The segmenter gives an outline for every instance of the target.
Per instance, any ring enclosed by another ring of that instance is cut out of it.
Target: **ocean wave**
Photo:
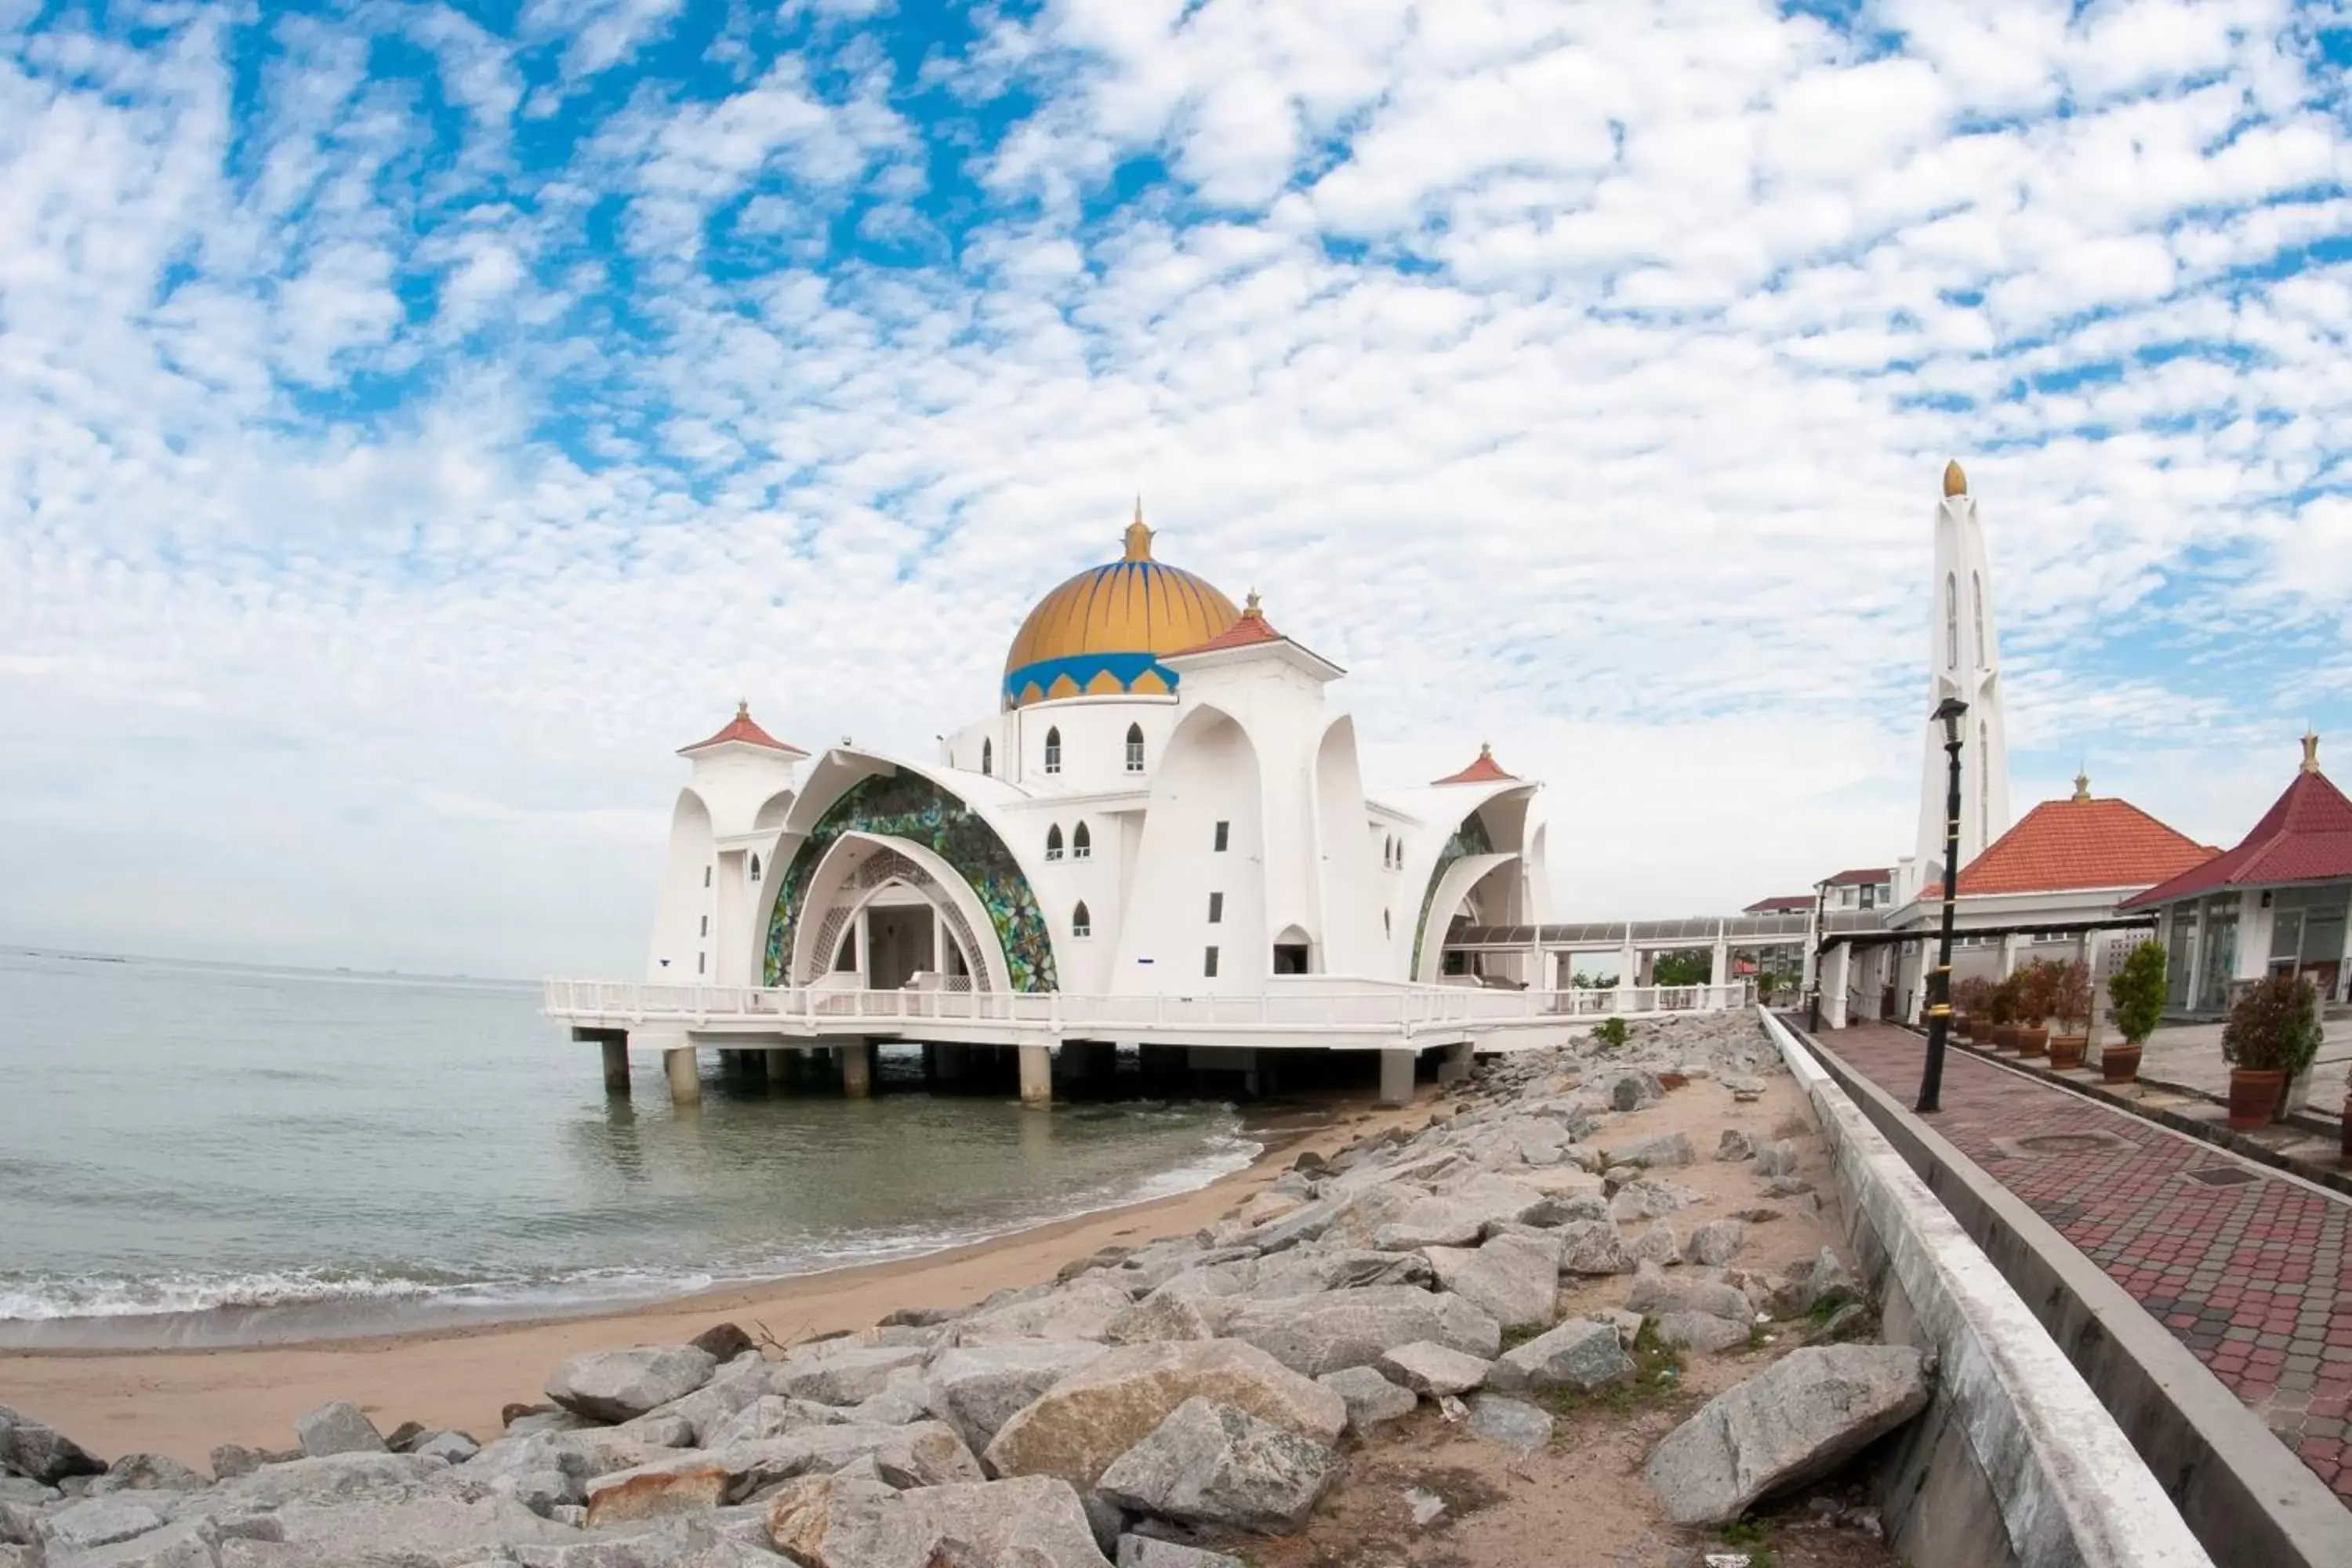
[[[718,1287],[756,1284],[930,1255],[1046,1225],[1193,1191],[1250,1164],[1264,1146],[1244,1132],[1210,1136],[1204,1152],[1169,1170],[1079,1193],[1029,1213],[941,1228],[912,1221],[816,1239],[805,1238],[784,1252],[767,1251],[667,1270],[606,1267],[497,1275],[403,1264],[374,1268],[301,1268],[213,1274],[199,1272],[0,1275],[0,1323],[64,1325],[80,1321],[134,1328],[138,1320],[175,1320],[325,1307],[353,1309],[322,1323],[319,1333],[396,1331],[428,1315],[518,1319],[658,1301]]]

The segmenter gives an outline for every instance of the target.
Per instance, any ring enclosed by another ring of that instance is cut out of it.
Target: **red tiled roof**
[[[800,750],[776,740],[750,718],[747,702],[740,702],[737,715],[720,731],[705,740],[680,749],[681,755],[727,742],[741,742],[781,751],[796,751]]]
[[[1770,896],[1746,906],[1742,912],[1753,914],[1810,911],[1816,902],[1814,894]]]
[[[1432,781],[1434,784],[1475,784],[1504,782],[1516,782],[1516,776],[1501,769],[1492,757],[1490,745],[1482,743],[1478,757],[1468,766],[1455,773]]]
[[[2245,838],[2236,847],[2181,872],[2130,901],[2134,906],[2166,902],[2225,887],[2244,887],[2352,877],[2352,804],[2314,764],[2298,773]]]
[[[2125,800],[2084,796],[2041,803],[1962,870],[1957,889],[1960,897],[2147,886],[2178,875],[2211,858],[2215,847],[2198,844]],[[1940,882],[1922,889],[1922,900],[1941,898]]]
[[[1832,886],[1864,885],[1891,881],[1893,874],[1891,868],[1859,868],[1843,870],[1826,879],[1823,885]]]
[[[1203,642],[1179,650],[1170,657],[1203,653],[1286,640],[1263,615],[1256,594],[1253,592],[1242,615],[1225,630]]]

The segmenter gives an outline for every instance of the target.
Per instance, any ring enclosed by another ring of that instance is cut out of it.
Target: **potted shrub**
[[[1991,1022],[1991,1038],[1995,1048],[2013,1051],[2017,1047],[2016,1027],[2018,992],[2018,975],[2012,974],[1991,984],[1987,1004],[1988,1015]]]
[[[2316,1053],[2321,1037],[2315,990],[2307,979],[2280,973],[2255,984],[2232,1008],[2221,1036],[2222,1053],[2231,1066],[2228,1123],[2232,1131],[2246,1131],[2268,1123],[2277,1114],[2285,1082],[2308,1066]]]
[[[2050,1015],[2053,963],[2036,958],[2015,974],[2018,986],[2015,1006],[2019,1023],[2017,1036],[2020,1058],[2033,1058],[2044,1055],[2050,1036],[2045,1021]]]
[[[2104,1080],[2112,1083],[2130,1082],[2136,1078],[2144,1045],[2160,1020],[2165,999],[2166,957],[2162,945],[2151,939],[2134,947],[2107,983],[2115,1026],[2123,1041],[2104,1046],[2100,1063]]]
[[[2088,964],[2079,961],[2062,961],[2053,965],[2048,1000],[2050,1017],[2058,1026],[2049,1036],[2048,1047],[2052,1068],[2062,1070],[2080,1068],[2088,1044],[2087,1027],[2091,1010],[2091,992]]]
[[[1985,1000],[1990,985],[1980,976],[1970,976],[1954,983],[1953,989],[1956,1033],[1964,1040],[1975,1041],[1980,1030],[1988,1026],[1984,1015]]]

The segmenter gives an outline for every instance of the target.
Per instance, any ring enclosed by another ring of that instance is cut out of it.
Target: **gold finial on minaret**
[[[2087,774],[2086,771],[2079,771],[2074,780],[2074,792],[2071,799],[2076,803],[2089,803],[2093,798],[2090,793]]]
[[[1965,496],[1968,492],[1968,481],[1964,471],[1957,460],[1949,460],[1943,474],[1943,493],[1948,498]]]
[[[2318,760],[2319,735],[2309,728],[2302,740],[2303,752],[2301,771],[2305,773],[2317,773],[2321,771]]]
[[[1136,499],[1132,521],[1126,531],[1124,559],[1132,562],[1151,560],[1150,544],[1153,533],[1144,521],[1139,493]]]

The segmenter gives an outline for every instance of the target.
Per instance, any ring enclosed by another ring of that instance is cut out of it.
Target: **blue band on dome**
[[[1108,672],[1119,684],[1122,692],[1131,689],[1135,681],[1148,671],[1156,673],[1172,691],[1180,681],[1177,672],[1160,663],[1150,653],[1102,653],[1072,656],[1034,661],[1007,673],[1003,686],[1005,699],[1018,702],[1021,692],[1033,683],[1048,697],[1056,682],[1066,675],[1079,689],[1081,695],[1098,674]]]

